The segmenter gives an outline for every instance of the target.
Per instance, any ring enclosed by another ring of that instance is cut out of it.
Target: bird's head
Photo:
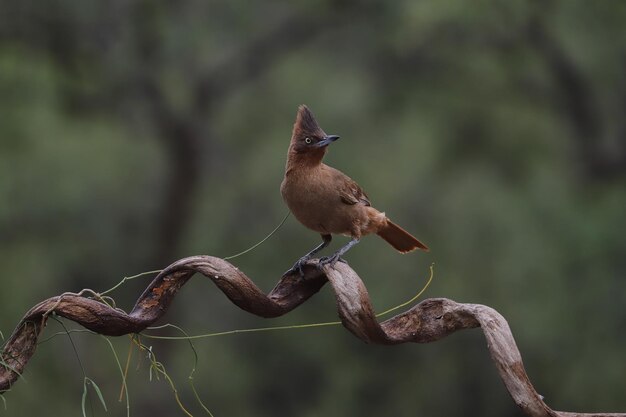
[[[339,138],[337,135],[327,135],[321,128],[317,122],[313,114],[305,104],[299,107],[291,138],[290,151],[303,156],[308,155],[321,159],[325,154],[327,146]]]

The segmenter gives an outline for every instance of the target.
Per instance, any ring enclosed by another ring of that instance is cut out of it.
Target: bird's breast
[[[282,196],[293,215],[306,227],[323,234],[345,234],[350,235],[354,229],[354,223],[360,217],[358,211],[360,207],[346,205],[341,200],[338,190],[332,183],[324,180],[323,176],[319,176],[314,175],[286,175],[281,186]]]

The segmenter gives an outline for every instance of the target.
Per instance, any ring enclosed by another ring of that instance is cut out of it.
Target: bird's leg
[[[320,251],[329,245],[333,237],[329,234],[323,234],[321,235],[323,242],[317,246],[312,250],[305,255],[300,258],[290,269],[282,275],[289,275],[297,270],[302,278],[304,276],[303,267],[304,264]]]
[[[344,261],[340,258],[343,255],[361,240],[358,238],[353,238],[352,240],[338,250],[332,255],[328,257],[324,257],[320,259],[319,263],[319,267],[322,267],[328,264],[332,267],[339,260]]]

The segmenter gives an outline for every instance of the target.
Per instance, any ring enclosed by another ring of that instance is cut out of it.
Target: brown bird
[[[281,193],[287,205],[296,218],[305,226],[321,234],[323,242],[298,260],[286,274],[298,271],[303,274],[302,265],[331,242],[333,233],[350,236],[352,240],[332,255],[320,259],[320,266],[327,264],[333,265],[365,235],[376,233],[402,254],[418,249],[428,251],[428,247],[410,234],[394,223],[381,212],[372,207],[367,195],[356,182],[340,171],[321,162],[328,146],[340,137],[335,135],[327,135],[318,124],[312,113],[305,105],[301,105],[298,110],[289,148],[284,179],[281,185]]]

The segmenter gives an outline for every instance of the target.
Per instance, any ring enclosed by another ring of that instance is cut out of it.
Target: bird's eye
[[[309,137],[305,137],[305,142],[306,144],[310,144],[312,143],[312,139]]]

